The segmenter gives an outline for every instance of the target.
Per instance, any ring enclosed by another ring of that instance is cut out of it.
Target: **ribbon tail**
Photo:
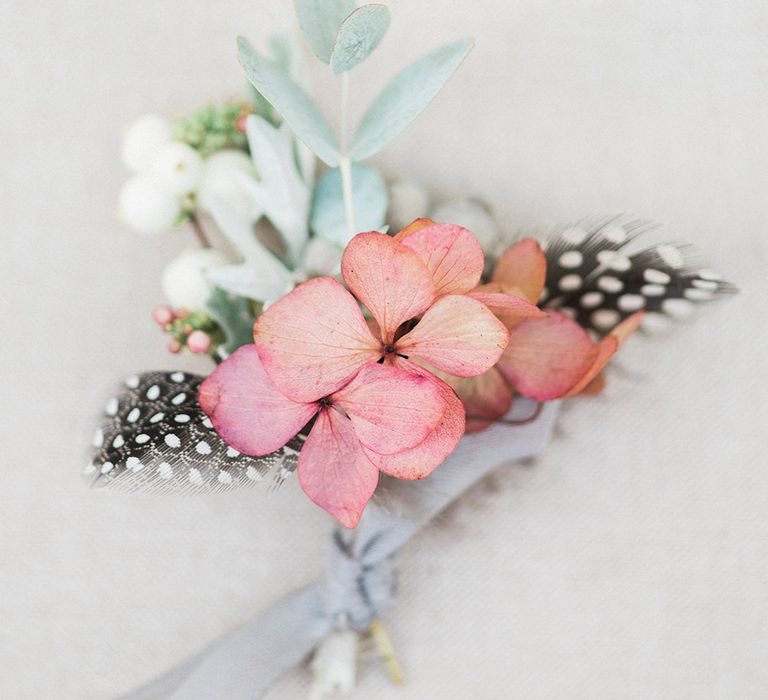
[[[292,594],[238,628],[226,634],[161,676],[123,697],[124,700],[209,700],[216,698],[231,700],[258,700],[287,672],[301,662],[330,631],[330,622],[324,614],[324,587],[317,585]]]

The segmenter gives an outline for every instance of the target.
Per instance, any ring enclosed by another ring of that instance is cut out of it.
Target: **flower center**
[[[394,345],[392,344],[388,344],[383,347],[383,351],[385,355],[389,355],[395,353],[396,349]]]
[[[333,405],[332,401],[330,397],[324,397],[320,399],[319,399],[317,403],[322,408],[327,408],[332,406]]]

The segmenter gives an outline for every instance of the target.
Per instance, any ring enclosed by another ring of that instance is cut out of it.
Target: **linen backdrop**
[[[391,688],[379,663],[365,661],[356,697],[368,700],[560,699],[754,699],[768,697],[766,386],[766,206],[768,147],[768,6],[760,0],[718,2],[643,0],[389,1],[394,23],[383,44],[353,81],[353,106],[359,112],[388,76],[428,49],[469,32],[478,47],[428,111],[375,162],[389,174],[419,178],[438,196],[482,195],[509,230],[625,210],[663,221],[667,238],[694,241],[743,291],[662,337],[635,337],[611,367],[608,389],[601,397],[568,402],[554,441],[536,462],[505,467],[415,540],[403,555],[400,598],[387,626],[409,678],[405,688]],[[206,498],[170,498],[88,491],[79,478],[94,415],[113,382],[133,370],[172,367],[207,372],[203,360],[169,356],[148,312],[161,301],[159,270],[193,239],[186,230],[149,239],[136,236],[115,221],[116,193],[127,175],[118,158],[121,128],[144,112],[174,113],[240,93],[244,82],[233,48],[238,32],[262,42],[270,29],[292,26],[289,0],[4,2],[0,3],[0,171],[2,199],[0,278],[2,405],[0,421],[0,694],[5,700],[113,698],[321,573],[328,518],[301,495],[294,480],[275,494],[265,488]],[[270,700],[305,698],[310,674],[300,668],[270,694]],[[338,85],[313,69],[322,104],[334,121]]]

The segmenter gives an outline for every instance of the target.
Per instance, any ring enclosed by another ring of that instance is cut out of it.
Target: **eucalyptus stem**
[[[349,71],[345,71],[341,77],[340,134],[340,144],[341,156],[339,162],[341,177],[346,219],[350,238],[356,234],[351,169],[351,162],[347,154],[348,107],[349,89]]]

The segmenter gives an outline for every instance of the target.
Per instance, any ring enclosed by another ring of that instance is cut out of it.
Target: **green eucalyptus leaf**
[[[323,161],[331,167],[338,165],[339,154],[335,139],[327,121],[313,101],[302,88],[283,71],[276,62],[270,60],[258,53],[244,37],[238,37],[239,59],[249,80],[283,117],[298,138]]]
[[[388,8],[381,4],[368,4],[355,9],[343,22],[338,32],[330,61],[330,66],[333,73],[338,74],[351,70],[371,54],[382,40],[390,24],[390,16]]]
[[[313,197],[310,225],[316,235],[343,247],[348,243],[351,238],[346,219],[341,174],[337,168],[328,171],[318,180]],[[356,231],[377,230],[383,226],[388,205],[388,194],[383,177],[377,170],[369,166],[355,163],[351,167],[351,174]]]
[[[401,71],[385,88],[365,114],[356,132],[349,157],[357,161],[365,160],[378,152],[390,141],[402,132],[426,107],[456,70],[473,46],[472,39],[463,39],[433,51]]]
[[[295,0],[294,4],[300,27],[313,53],[323,62],[329,63],[333,51],[340,25],[344,20],[356,7],[354,0]]]
[[[236,295],[228,293],[221,289],[215,288],[207,301],[207,310],[223,331],[226,341],[221,345],[229,355],[242,345],[253,343],[253,326],[255,318],[248,300]]]

